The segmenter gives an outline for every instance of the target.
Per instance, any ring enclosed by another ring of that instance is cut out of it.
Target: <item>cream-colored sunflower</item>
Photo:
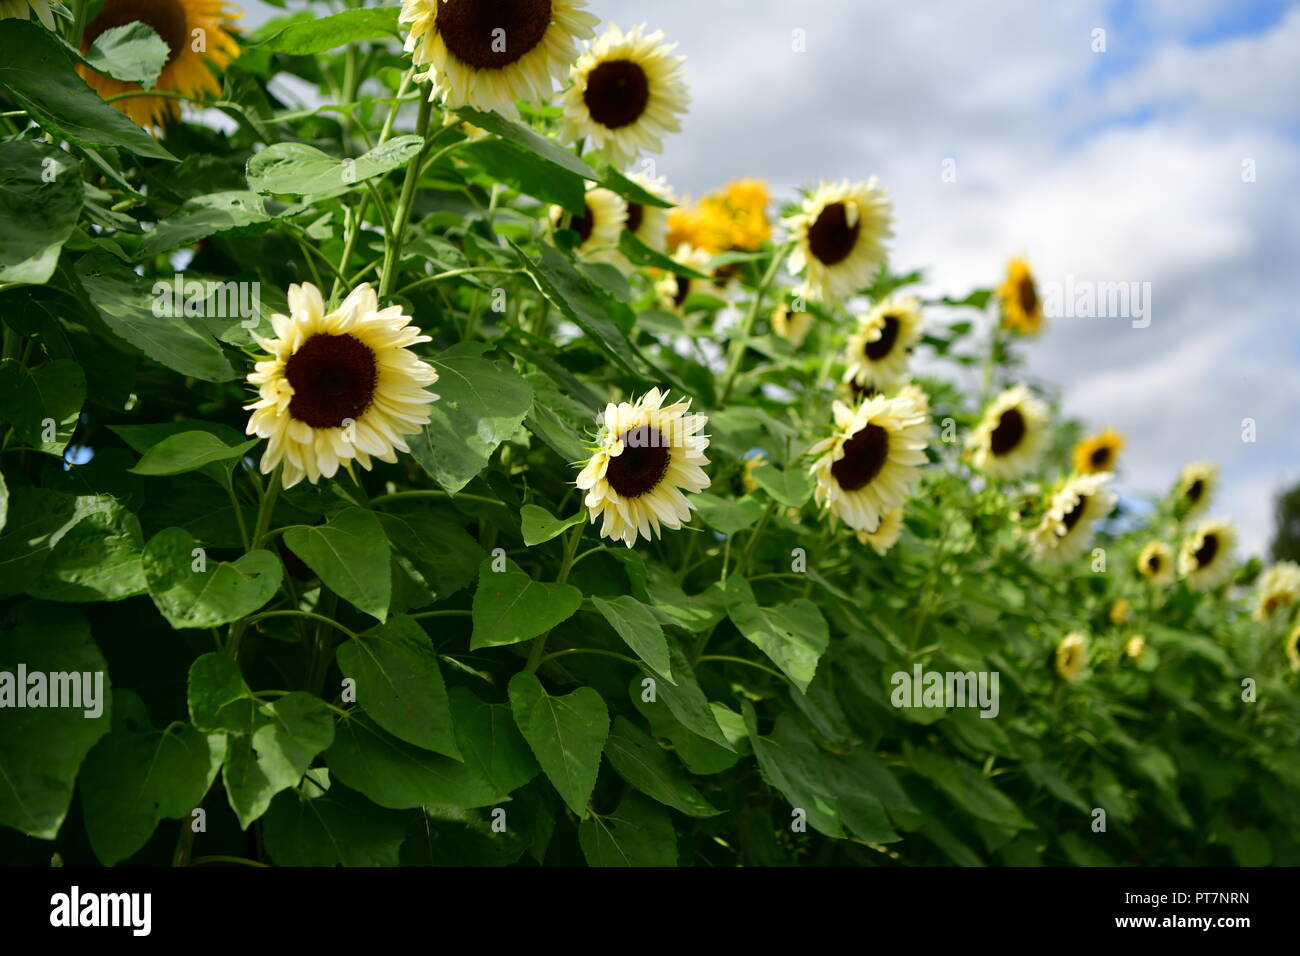
[[[570,68],[571,85],[562,96],[564,112],[564,135],[570,143],[585,137],[615,165],[629,165],[641,152],[661,153],[663,136],[680,131],[680,119],[691,101],[684,78],[685,57],[671,55],[677,44],[665,44],[663,31],[648,33],[644,22],[626,33],[612,23]]]
[[[1120,433],[1112,428],[1108,428],[1103,431],[1080,441],[1073,450],[1072,456],[1074,471],[1078,474],[1094,474],[1114,471],[1119,455],[1125,444],[1125,439]]]
[[[576,255],[585,260],[618,264],[623,261],[619,248],[619,240],[628,218],[628,205],[622,197],[608,189],[588,183],[583,215],[570,217],[568,228],[577,232],[580,240],[575,250]],[[562,223],[565,211],[562,206],[551,206],[550,214],[553,226],[557,227]]]
[[[418,433],[430,419],[429,405],[439,397],[424,388],[438,380],[437,372],[408,348],[428,340],[397,305],[380,310],[377,296],[367,283],[355,288],[335,311],[326,314],[321,293],[314,285],[291,285],[288,294],[290,315],[272,315],[273,339],[255,338],[270,357],[258,362],[247,381],[258,388],[259,400],[244,407],[252,413],[245,432],[269,440],[260,462],[263,474],[283,463],[283,487],[292,487],[305,477],[313,484],[355,461],[368,471],[372,458],[395,463],[397,451],[410,451],[403,437]]]
[[[1226,581],[1234,569],[1233,554],[1237,539],[1235,528],[1227,520],[1209,519],[1202,522],[1184,539],[1179,555],[1178,572],[1192,590],[1201,591],[1211,590]]]
[[[1184,520],[1196,517],[1204,512],[1218,483],[1218,467],[1212,462],[1191,463],[1183,469],[1174,492],[1176,508],[1179,514]]]
[[[909,353],[921,337],[922,316],[919,302],[914,296],[900,299],[886,298],[875,305],[870,312],[859,318],[857,326],[846,345],[844,382],[853,384],[860,390],[891,391],[901,386],[907,379]]]
[[[854,533],[860,543],[870,546],[878,555],[883,557],[897,542],[901,536],[904,524],[903,507],[897,507],[884,512],[881,516],[879,525],[874,533],[860,530]]]
[[[665,272],[656,285],[656,290],[661,303],[664,307],[680,314],[684,313],[687,301],[693,296],[699,294],[713,295],[716,291],[711,281],[670,272]],[[687,245],[679,246],[672,256],[673,260],[704,275],[709,275],[709,267],[712,257],[708,251]]]
[[[84,30],[81,49],[84,54],[99,36],[109,29],[138,21],[152,28],[169,48],[170,54],[153,87],[157,90],[177,93],[187,99],[200,100],[218,96],[222,86],[214,71],[222,69],[241,52],[233,34],[233,22],[243,16],[239,8],[222,0],[107,0]],[[157,128],[168,122],[175,122],[180,116],[180,101],[172,97],[152,96],[129,96],[111,104],[140,126]],[[103,98],[141,90],[140,84],[116,80],[81,64],[78,70],[87,83]]]
[[[1295,629],[1290,632],[1285,641],[1285,651],[1291,667],[1292,671],[1300,671],[1300,624]]]
[[[997,291],[1002,317],[1002,328],[1024,335],[1037,335],[1044,326],[1043,307],[1031,269],[1026,259],[1017,257],[1009,260],[1006,278]]]
[[[930,406],[929,395],[921,386],[914,383],[902,385],[896,392],[896,397],[905,398],[913,402],[922,413],[928,417],[930,413]]]
[[[885,512],[902,507],[909,486],[919,478],[919,467],[927,461],[925,451],[931,431],[929,422],[909,399],[878,396],[864,401],[852,408],[837,400],[832,406],[834,429],[832,435],[813,446],[808,453],[816,459],[810,470],[817,480],[815,495],[819,507],[829,512],[832,528],[840,518],[854,531],[877,532]]]
[[[792,347],[797,348],[801,345],[812,325],[813,319],[812,315],[805,311],[793,311],[788,304],[782,302],[776,307],[771,316],[770,320],[772,332],[788,341]]]
[[[1006,390],[991,403],[968,441],[973,453],[972,462],[976,468],[995,477],[1008,480],[1021,477],[1034,469],[1049,440],[1048,428],[1049,412],[1046,404],[1032,395],[1024,384]]]
[[[1108,486],[1112,476],[1107,474],[1072,477],[1053,495],[1040,523],[1029,535],[1035,557],[1044,564],[1064,564],[1075,560],[1089,545],[1093,538],[1095,524],[1110,514],[1116,502],[1116,495]]]
[[[34,13],[44,27],[51,30],[55,30],[55,22],[49,0],[0,0],[0,19],[17,19],[26,20],[30,19],[30,14]]]
[[[1109,613],[1109,617],[1112,624],[1119,626],[1127,622],[1131,614],[1131,604],[1126,598],[1120,598],[1113,603]]]
[[[1289,561],[1283,561],[1272,566],[1263,574],[1257,587],[1256,601],[1253,613],[1254,619],[1261,622],[1272,619],[1278,612],[1300,601],[1300,565]]]
[[[1165,586],[1174,580],[1175,563],[1172,549],[1161,541],[1150,541],[1140,553],[1137,562],[1138,570],[1149,583],[1156,586]]]
[[[1067,681],[1073,682],[1079,678],[1088,665],[1089,659],[1089,648],[1087,639],[1081,634],[1071,633],[1060,642],[1055,652],[1055,663],[1057,674]]]
[[[811,299],[837,301],[859,292],[871,282],[877,270],[886,260],[884,240],[891,237],[892,202],[874,177],[866,182],[823,183],[804,200],[799,211],[783,222],[797,243],[788,263],[793,271],[804,274],[804,283],[799,293]]]
[[[587,493],[584,500],[592,523],[601,518],[600,536],[622,541],[630,548],[640,535],[647,540],[659,536],[661,526],[676,530],[689,520],[694,505],[683,492],[697,493],[709,487],[710,480],[701,467],[710,463],[704,453],[710,441],[701,431],[708,421],[703,414],[689,414],[689,400],[665,406],[666,394],[655,388],[633,403],[607,404],[597,447],[576,480],[577,487]]]
[[[627,206],[627,216],[625,228],[647,247],[659,252],[667,252],[668,208],[628,201]],[[626,174],[628,178],[656,197],[668,202],[675,202],[674,192],[663,177],[653,178],[640,173],[632,172]]]
[[[578,56],[577,41],[592,38],[599,18],[586,11],[586,0],[404,0],[398,22],[410,26],[405,46],[416,67],[425,67],[415,78],[431,82],[430,99],[441,99],[448,110],[466,106],[495,111],[509,117],[518,116],[517,101],[549,100],[556,80],[562,79]]]
[[[1146,639],[1144,635],[1140,634],[1134,634],[1126,641],[1125,648],[1125,653],[1127,657],[1135,663],[1140,662],[1146,650]]]

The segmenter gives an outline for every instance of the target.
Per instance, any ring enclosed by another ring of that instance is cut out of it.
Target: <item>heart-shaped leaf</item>
[[[247,616],[267,603],[279,588],[283,569],[278,558],[266,550],[251,551],[232,562],[210,561],[194,538],[182,528],[167,528],[149,541],[144,550],[143,567],[150,594],[157,608],[174,628],[214,627]]]
[[[507,562],[506,571],[493,571],[494,559],[486,559],[480,567],[479,582],[472,604],[473,635],[470,649],[518,643],[537,636],[570,617],[582,603],[582,592],[570,585],[535,581],[512,562]]]

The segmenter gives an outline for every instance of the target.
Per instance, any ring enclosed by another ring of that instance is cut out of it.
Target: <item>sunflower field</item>
[[[1173,463],[1163,498],[1118,492],[1124,436],[1060,417],[1056,392],[1024,363],[1022,340],[1052,334],[1029,262],[1016,258],[984,288],[928,293],[924,275],[890,270],[894,211],[886,182],[820,180],[813,156],[804,193],[778,196],[739,169],[705,196],[680,196],[654,165],[691,103],[685,61],[652,22],[627,29],[599,21],[583,0],[416,0],[372,6],[316,2],[244,31],[224,0],[0,0],[0,861],[13,865],[488,865],[1300,865],[1300,566],[1241,560],[1232,521],[1215,511],[1215,465]]]

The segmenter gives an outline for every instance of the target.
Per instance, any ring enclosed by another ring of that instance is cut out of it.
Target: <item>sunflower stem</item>
[[[794,243],[786,243],[775,250],[772,260],[755,293],[749,309],[736,336],[732,340],[729,361],[720,398],[721,403],[727,402],[733,388],[754,326],[766,295],[786,258],[794,247]]]
[[[563,559],[556,581],[557,585],[566,583],[570,572],[574,564],[575,555],[586,527],[586,523],[582,522],[576,525],[566,541]],[[528,671],[535,672],[542,662],[546,643],[551,631],[549,630],[533,640],[527,661],[526,667]]]
[[[391,295],[395,282],[407,223],[411,214],[417,182],[420,176],[424,154],[428,146],[427,138],[425,144],[408,163],[399,201],[393,217],[392,235],[386,245],[378,295],[381,300]],[[415,133],[423,138],[427,137],[433,106],[432,101],[426,97],[421,100]]]

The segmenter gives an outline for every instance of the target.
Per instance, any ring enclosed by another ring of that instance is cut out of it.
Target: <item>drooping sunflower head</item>
[[[691,297],[698,294],[708,294],[714,291],[711,280],[666,271],[656,285],[656,289],[660,302],[665,308],[682,315],[686,312],[686,306]],[[703,275],[709,275],[709,266],[712,256],[708,251],[688,245],[677,247],[672,256],[673,260]]]
[[[837,400],[833,405],[834,433],[809,450],[815,460],[810,470],[817,480],[815,495],[818,505],[829,513],[832,526],[841,518],[854,531],[876,532],[885,512],[902,507],[909,486],[919,478],[931,429],[928,420],[909,399],[878,396],[850,407]]]
[[[666,252],[670,208],[628,201],[625,228],[647,247],[660,252]],[[662,176],[654,178],[638,172],[626,173],[628,178],[656,197],[668,202],[675,202],[673,190]]]
[[[882,558],[897,542],[901,536],[904,523],[904,515],[902,506],[885,511],[881,516],[876,532],[869,532],[861,530],[856,531],[855,535],[860,543],[870,546]]]
[[[54,30],[56,26],[49,0],[0,0],[0,19],[14,19],[29,20],[31,13],[35,13],[43,26],[50,30]]]
[[[1137,562],[1138,571],[1151,584],[1157,586],[1167,585],[1173,581],[1175,566],[1173,551],[1168,545],[1159,541],[1151,541],[1140,552]]]
[[[1089,660],[1089,649],[1087,640],[1082,634],[1070,633],[1058,644],[1055,655],[1055,664],[1058,675],[1067,681],[1076,681],[1087,667]]]
[[[152,28],[169,48],[169,56],[153,87],[158,90],[178,93],[188,99],[200,100],[220,93],[221,87],[215,73],[239,55],[240,49],[233,35],[233,22],[243,16],[239,8],[223,0],[107,0],[100,11],[86,27],[82,39],[82,53],[87,52],[98,37],[109,29],[139,21]],[[180,117],[179,101],[175,98],[155,96],[129,96],[111,104],[140,126],[158,128]],[[81,64],[79,71],[88,84],[103,98],[141,90],[140,84],[117,80]]]
[[[419,432],[430,419],[429,405],[439,397],[424,388],[438,380],[437,372],[409,349],[413,344],[430,341],[396,305],[380,310],[376,295],[367,283],[356,288],[335,311],[326,314],[322,297],[315,285],[291,285],[288,294],[290,315],[273,315],[274,339],[255,338],[270,355],[256,364],[247,381],[258,389],[259,399],[244,407],[252,412],[245,432],[269,440],[260,465],[265,474],[283,462],[283,484],[288,489],[306,477],[313,484],[355,461],[368,470],[372,458],[395,463],[397,451],[410,451],[403,437]]]
[[[1033,396],[1026,385],[1018,385],[1005,391],[995,398],[972,433],[969,443],[973,453],[972,460],[975,467],[992,476],[1006,480],[1022,477],[1035,467],[1049,439],[1048,428],[1049,413],[1046,404]]]
[[[851,335],[846,347],[844,381],[853,383],[860,390],[892,391],[902,385],[907,379],[909,354],[921,337],[922,316],[919,301],[912,297],[898,299],[887,298],[877,303],[871,311],[859,319],[855,332]]]
[[[1022,335],[1037,335],[1044,326],[1043,308],[1032,271],[1026,259],[1018,257],[1009,260],[1006,279],[997,289],[1003,328]]]
[[[1197,526],[1183,541],[1178,560],[1178,572],[1191,589],[1197,591],[1211,590],[1227,580],[1234,568],[1233,555],[1237,539],[1235,528],[1227,521],[1216,519],[1208,519]]]
[[[892,202],[874,177],[866,182],[823,183],[804,200],[799,211],[783,221],[797,244],[790,258],[790,268],[805,275],[802,293],[815,300],[837,301],[849,297],[868,285],[886,257],[884,240],[891,237]]]
[[[1261,576],[1257,589],[1255,606],[1253,612],[1254,619],[1261,622],[1273,619],[1277,614],[1300,601],[1300,565],[1289,561],[1283,561],[1272,566]]]
[[[1108,428],[1098,434],[1085,438],[1076,445],[1072,455],[1074,471],[1078,474],[1094,474],[1114,471],[1119,455],[1125,444],[1125,439],[1120,433],[1112,428]]]
[[[1213,492],[1218,482],[1218,468],[1213,462],[1200,462],[1187,465],[1183,470],[1176,485],[1174,493],[1176,512],[1185,520],[1198,516],[1207,509]]]
[[[592,524],[601,518],[600,536],[622,541],[630,548],[640,535],[647,540],[659,536],[661,527],[679,529],[689,518],[694,505],[683,492],[697,493],[709,487],[711,481],[702,469],[710,460],[704,455],[710,439],[701,433],[708,420],[703,414],[689,414],[689,400],[665,406],[667,395],[655,388],[633,403],[607,404],[596,447],[575,482],[586,494],[584,501]]]
[[[1053,495],[1039,524],[1030,534],[1030,541],[1035,557],[1044,564],[1053,565],[1064,564],[1075,560],[1092,541],[1096,523],[1110,514],[1116,502],[1116,494],[1108,487],[1111,474],[1073,476]]]
[[[426,68],[415,78],[431,82],[430,99],[441,98],[446,109],[469,106],[516,117],[518,100],[545,100],[552,94],[554,81],[563,77],[577,57],[577,41],[592,38],[598,18],[586,11],[586,0],[404,0],[398,22],[410,25],[405,47],[416,66]]]
[[[680,118],[691,101],[684,79],[684,57],[671,55],[676,45],[665,44],[663,32],[646,33],[646,25],[641,23],[625,34],[617,25],[611,25],[580,57],[570,70],[572,84],[563,96],[565,136],[570,142],[586,136],[613,164],[628,165],[641,152],[661,153],[663,136],[680,131]]]
[[[1292,671],[1300,671],[1300,625],[1296,625],[1298,626],[1290,632],[1285,641],[1285,651]]]
[[[574,252],[581,258],[590,261],[617,263],[622,256],[618,249],[620,236],[628,221],[628,205],[622,197],[608,189],[589,183],[586,193],[583,214],[571,216],[568,227],[579,235],[579,243]],[[557,226],[561,225],[565,211],[561,206],[553,206],[550,211],[552,224]]]
[[[785,302],[781,302],[774,310],[770,318],[772,332],[789,342],[793,348],[797,348],[802,344],[812,325],[813,319],[812,315],[805,311],[797,311],[793,309]]]

